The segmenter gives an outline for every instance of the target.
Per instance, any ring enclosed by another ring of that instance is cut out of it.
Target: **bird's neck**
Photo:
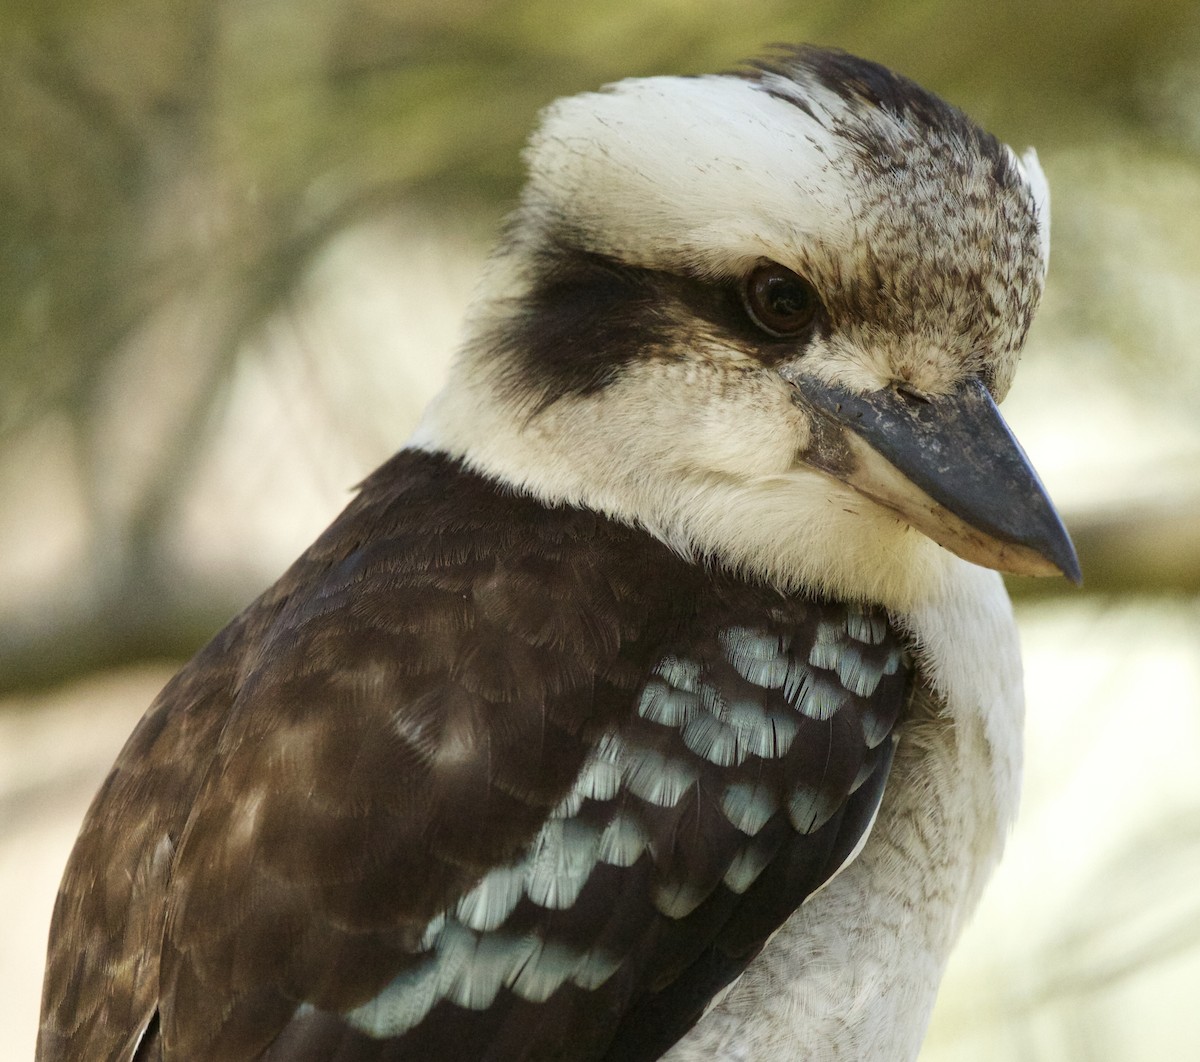
[[[664,470],[636,447],[624,448],[597,405],[565,400],[534,419],[498,397],[496,378],[477,356],[460,360],[451,384],[433,401],[410,445],[461,459],[467,467],[532,495],[551,505],[566,504],[589,508],[624,523],[643,527],[683,557],[696,560],[714,559],[749,578],[761,580],[788,592],[806,592],[905,612],[941,597],[946,579],[963,563],[888,512],[822,473],[798,464],[755,476],[740,476],[678,466]]]

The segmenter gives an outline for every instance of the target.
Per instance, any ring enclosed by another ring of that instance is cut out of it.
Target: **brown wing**
[[[63,880],[52,924],[38,1059],[128,1059],[158,1006],[162,1038],[177,1058],[252,1058],[270,1041],[301,999],[336,1010],[366,1000],[412,959],[425,924],[490,867],[519,853],[569,787],[597,733],[628,705],[646,666],[643,631],[671,625],[649,596],[671,555],[650,540],[585,512],[545,509],[428,455],[403,452],[370,479],[355,502],[273,588],[210,644],[166,687],[134,733],[90,810]]]
[[[591,1059],[653,1059],[694,1022],[713,993],[737,975],[783,918],[834,870],[867,827],[887,776],[893,727],[908,683],[902,648],[882,618],[837,605],[790,600],[684,563],[648,536],[577,510],[547,510],[426,455],[402,454],[371,479],[361,496],[287,575],[172,682],[133,738],[96,803],[69,867],[53,930],[41,1058],[128,1059],[148,1022],[141,1058],[226,1060]]]
[[[714,994],[739,975],[774,930],[843,863],[868,828],[888,774],[893,746],[890,736],[909,684],[903,649],[881,616],[829,603],[770,600],[770,594],[717,588],[696,597],[694,616],[661,653],[626,715],[595,742],[568,794],[548,815],[530,846],[491,868],[421,929],[419,962],[404,965],[379,993],[350,1009],[300,1005],[265,1057],[272,1062],[452,1062],[651,1062],[697,1021]]]
[[[159,956],[167,889],[177,843],[212,756],[236,679],[236,648],[245,638],[245,620],[236,620],[164,688],[128,740],[110,774],[93,801],[65,871],[53,915],[44,987],[37,1059],[128,1060],[157,1008]]]

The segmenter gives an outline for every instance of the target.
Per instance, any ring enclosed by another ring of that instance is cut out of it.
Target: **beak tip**
[[[1066,531],[1059,523],[1060,532],[1051,548],[1045,551],[1043,555],[1056,571],[1076,587],[1081,587],[1083,582],[1081,568],[1074,545]]]

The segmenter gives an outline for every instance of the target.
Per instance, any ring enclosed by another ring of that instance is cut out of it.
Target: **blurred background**
[[[776,40],[834,44],[892,65],[955,102],[1018,149],[1036,144],[1053,188],[1053,259],[1048,292],[1006,413],[1063,509],[1083,557],[1084,591],[1054,581],[1012,582],[1025,640],[1029,704],[1026,804],[1007,858],[953,961],[922,1060],[1154,1060],[1197,1057],[1200,1038],[1200,506],[1200,6],[1192,0],[1122,0],[956,3],[945,0],[620,0],[570,3],[536,0],[7,0],[0,20],[0,1058],[31,1057],[48,918],[58,878],[87,803],[128,731],[171,671],[280,572],[345,503],[354,484],[403,442],[442,376],[481,262],[521,182],[520,146],[544,103],[624,76],[728,69]]]

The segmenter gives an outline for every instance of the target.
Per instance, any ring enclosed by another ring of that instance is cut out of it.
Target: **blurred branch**
[[[1175,498],[1147,499],[1113,508],[1074,515],[1066,520],[1079,555],[1084,578],[1082,590],[1090,594],[1200,594],[1200,494],[1194,491]],[[1063,579],[1008,578],[1007,582],[1011,595],[1022,600],[1071,595],[1078,591]],[[1200,482],[1200,474],[1192,481]]]
[[[7,617],[0,629],[0,694],[47,688],[91,673],[146,661],[186,659],[247,603],[244,585],[213,586],[210,581],[182,580],[177,573],[142,571],[119,584],[108,586],[101,595],[61,601],[38,614]]]
[[[148,533],[130,555],[136,562],[119,568],[90,597],[71,596],[68,603],[33,616],[9,616],[0,631],[0,693],[46,686],[76,678],[98,668],[123,666],[151,659],[186,658],[249,601],[244,584],[214,585],[209,581],[198,582],[166,559],[155,560],[160,540]],[[1069,520],[1085,573],[1085,591],[1094,594],[1200,594],[1200,497],[1173,504],[1147,502],[1134,509],[1092,514]],[[1008,586],[1020,601],[1078,592],[1062,579],[1011,579]]]

